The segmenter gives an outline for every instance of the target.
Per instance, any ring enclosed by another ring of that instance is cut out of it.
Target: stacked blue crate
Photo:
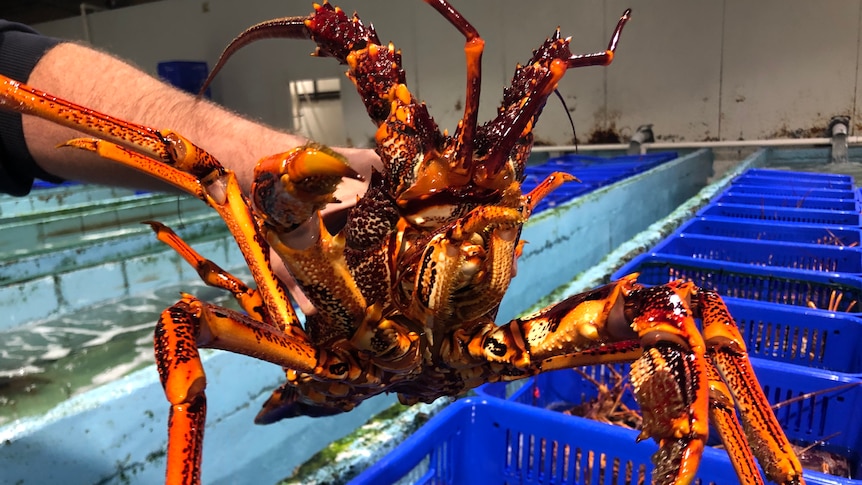
[[[661,284],[677,278],[690,278],[699,285],[717,289],[734,306],[740,298],[832,310],[842,314],[862,313],[862,255],[860,251],[860,205],[850,176],[756,169],[742,174],[721,194],[689,221],[651,251],[635,259],[612,276],[616,278],[632,272],[640,272],[643,284]]]
[[[860,224],[860,201],[854,189],[852,177],[844,175],[791,172],[763,169],[752,169],[737,177],[726,191],[714,202],[700,211],[700,215],[713,218],[747,219],[780,223],[809,224],[820,226],[847,226],[858,228]]]
[[[802,396],[776,413],[791,441],[813,443],[827,436],[826,449],[849,457],[851,477],[862,477],[862,420],[855,411],[862,403],[862,354],[856,349],[862,338],[862,290],[860,242],[859,198],[851,177],[756,169],[746,172],[712,203],[652,251],[633,260],[611,278],[639,271],[641,284],[656,285],[683,278],[722,293],[744,337],[758,377],[771,402]],[[592,483],[601,479],[614,480],[612,471],[589,460],[615,460],[649,481],[650,456],[655,450],[654,443],[633,443],[637,432],[562,415],[552,409],[596,398],[598,390],[579,371],[567,370],[538,375],[515,391],[504,383],[488,384],[476,390],[481,399],[460,401],[430,421],[423,429],[352,483],[394,483],[406,477],[413,483],[468,483],[472,478],[515,483]],[[737,483],[725,452],[707,448],[697,476],[701,483]],[[862,484],[862,480],[843,478],[806,471],[807,483]],[[608,382],[608,366],[592,366],[582,371],[600,382]],[[559,457],[563,448],[576,451],[576,459]],[[627,406],[637,406],[630,394],[623,398]],[[627,375],[627,365],[615,366],[620,375]],[[519,407],[500,405],[499,400],[518,403]],[[589,164],[584,156],[569,163]]]
[[[862,456],[862,423],[837,423],[835,428],[813,426],[813,414],[845,400],[855,401],[862,392],[862,358],[855,349],[862,340],[862,277],[862,253],[860,249],[860,201],[850,176],[758,169],[745,172],[693,218],[650,251],[621,268],[612,278],[638,271],[641,284],[656,285],[682,278],[722,293],[742,333],[760,379],[771,399],[778,401],[847,383],[856,385],[806,399],[794,413],[782,408],[778,415],[791,439],[809,444],[837,432],[827,441],[826,448],[847,455],[854,464],[850,476],[862,477],[859,461]],[[862,480],[844,479],[836,482],[862,484]],[[804,420],[809,426],[798,426]]]
[[[539,375],[506,400],[488,396],[460,400],[449,406],[377,463],[352,481],[350,485],[407,484],[513,483],[524,484],[635,483],[650,483],[653,466],[651,459],[658,446],[652,441],[636,442],[639,431],[567,415],[553,410],[564,403],[570,404],[596,398],[596,387],[570,370]],[[813,371],[801,373],[788,383],[784,371],[773,364],[758,366],[758,377],[769,395],[795,395],[843,385],[839,390],[781,408],[776,413],[789,437],[807,442],[833,434],[830,450],[837,452],[858,451],[862,446],[862,437],[857,433],[848,433],[847,429],[859,429],[862,419],[856,411],[862,404],[862,393],[853,378]],[[704,451],[694,483],[728,485],[739,483],[724,451],[708,446]],[[806,470],[805,477],[808,484],[851,485],[860,482]],[[859,475],[858,455],[854,455],[851,473]]]
[[[469,398],[455,402],[433,418],[397,448],[350,483],[354,485],[407,484],[435,485],[462,484],[517,484],[526,485],[624,483],[651,483],[652,458],[658,447],[650,440],[635,444],[638,431],[584,419],[493,398]],[[717,485],[737,484],[738,480],[729,467],[724,450],[706,447],[694,483]],[[838,483],[821,474],[806,475],[807,484],[834,485]],[[844,407],[844,413],[852,413],[852,405],[861,405],[858,399]],[[833,416],[832,421],[843,419]]]
[[[676,152],[657,152],[641,155],[627,155],[608,158],[571,154],[553,158],[540,165],[527,166],[525,170],[525,179],[522,184],[522,191],[526,193],[534,188],[549,175],[554,172],[566,172],[575,176],[581,181],[564,184],[539,203],[534,213],[558,206],[577,197],[653,168],[678,157]]]

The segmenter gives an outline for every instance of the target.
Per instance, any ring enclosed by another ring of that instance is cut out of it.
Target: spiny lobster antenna
[[[262,39],[285,38],[311,38],[304,22],[308,17],[284,17],[265,21],[252,26],[242,32],[230,42],[220,55],[218,60],[201,87],[198,93],[199,98],[205,93],[212,81],[230,57],[243,47]]]
[[[558,88],[556,90],[555,88],[554,93],[560,101],[566,113],[572,129],[573,135],[573,140],[575,147],[575,152],[578,153],[578,140],[575,125],[573,119],[564,99]]]

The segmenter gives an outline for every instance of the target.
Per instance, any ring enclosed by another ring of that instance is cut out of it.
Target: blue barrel
[[[182,90],[197,95],[208,75],[209,71],[207,63],[203,61],[166,61],[158,63],[157,70],[158,76],[170,84]],[[208,99],[212,96],[209,88],[204,94]]]

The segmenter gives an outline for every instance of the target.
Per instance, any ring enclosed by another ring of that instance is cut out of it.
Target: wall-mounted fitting
[[[629,142],[629,147],[627,152],[629,155],[642,154],[642,145],[646,143],[651,143],[655,141],[654,134],[652,128],[653,124],[645,124],[640,126],[639,126]]]
[[[831,155],[830,159],[831,163],[847,163],[849,160],[847,138],[849,131],[849,117],[845,116],[833,116],[829,124],[828,131],[828,135],[831,139]]]

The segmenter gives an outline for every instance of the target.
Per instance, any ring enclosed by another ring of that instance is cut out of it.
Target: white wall
[[[556,0],[527,2],[520,0],[476,0],[454,2],[487,41],[484,65],[482,119],[491,117],[517,62],[525,62],[533,49],[560,24],[564,35],[572,35],[574,52],[592,52],[604,48],[620,13],[630,5],[635,13],[623,36],[617,58],[611,68],[589,68],[570,72],[559,88],[574,119],[579,138],[584,141],[596,129],[612,129],[626,137],[641,123],[653,123],[660,138],[668,140],[747,139],[782,137],[793,131],[817,136],[835,113],[852,116],[851,131],[862,130],[858,91],[861,0],[830,2],[795,0],[746,1],[618,0]],[[131,60],[153,73],[159,60],[214,60],[233,36],[247,26],[264,19],[310,13],[310,2],[295,0],[172,0],[90,15],[88,19],[93,44]],[[382,40],[390,40],[403,50],[410,88],[425,101],[442,128],[454,129],[465,95],[463,37],[420,0],[357,1],[338,1],[348,12],[356,8],[366,23],[373,22]],[[292,126],[287,81],[341,75],[345,69],[331,59],[310,59],[310,41],[266,40],[245,49],[233,57],[213,86],[213,98],[234,109],[283,128]],[[343,83],[345,143],[367,144],[374,131],[349,83]],[[563,107],[552,97],[536,130],[539,141],[558,144],[570,143],[572,135]],[[77,18],[37,25],[43,33],[80,39],[83,21]]]

